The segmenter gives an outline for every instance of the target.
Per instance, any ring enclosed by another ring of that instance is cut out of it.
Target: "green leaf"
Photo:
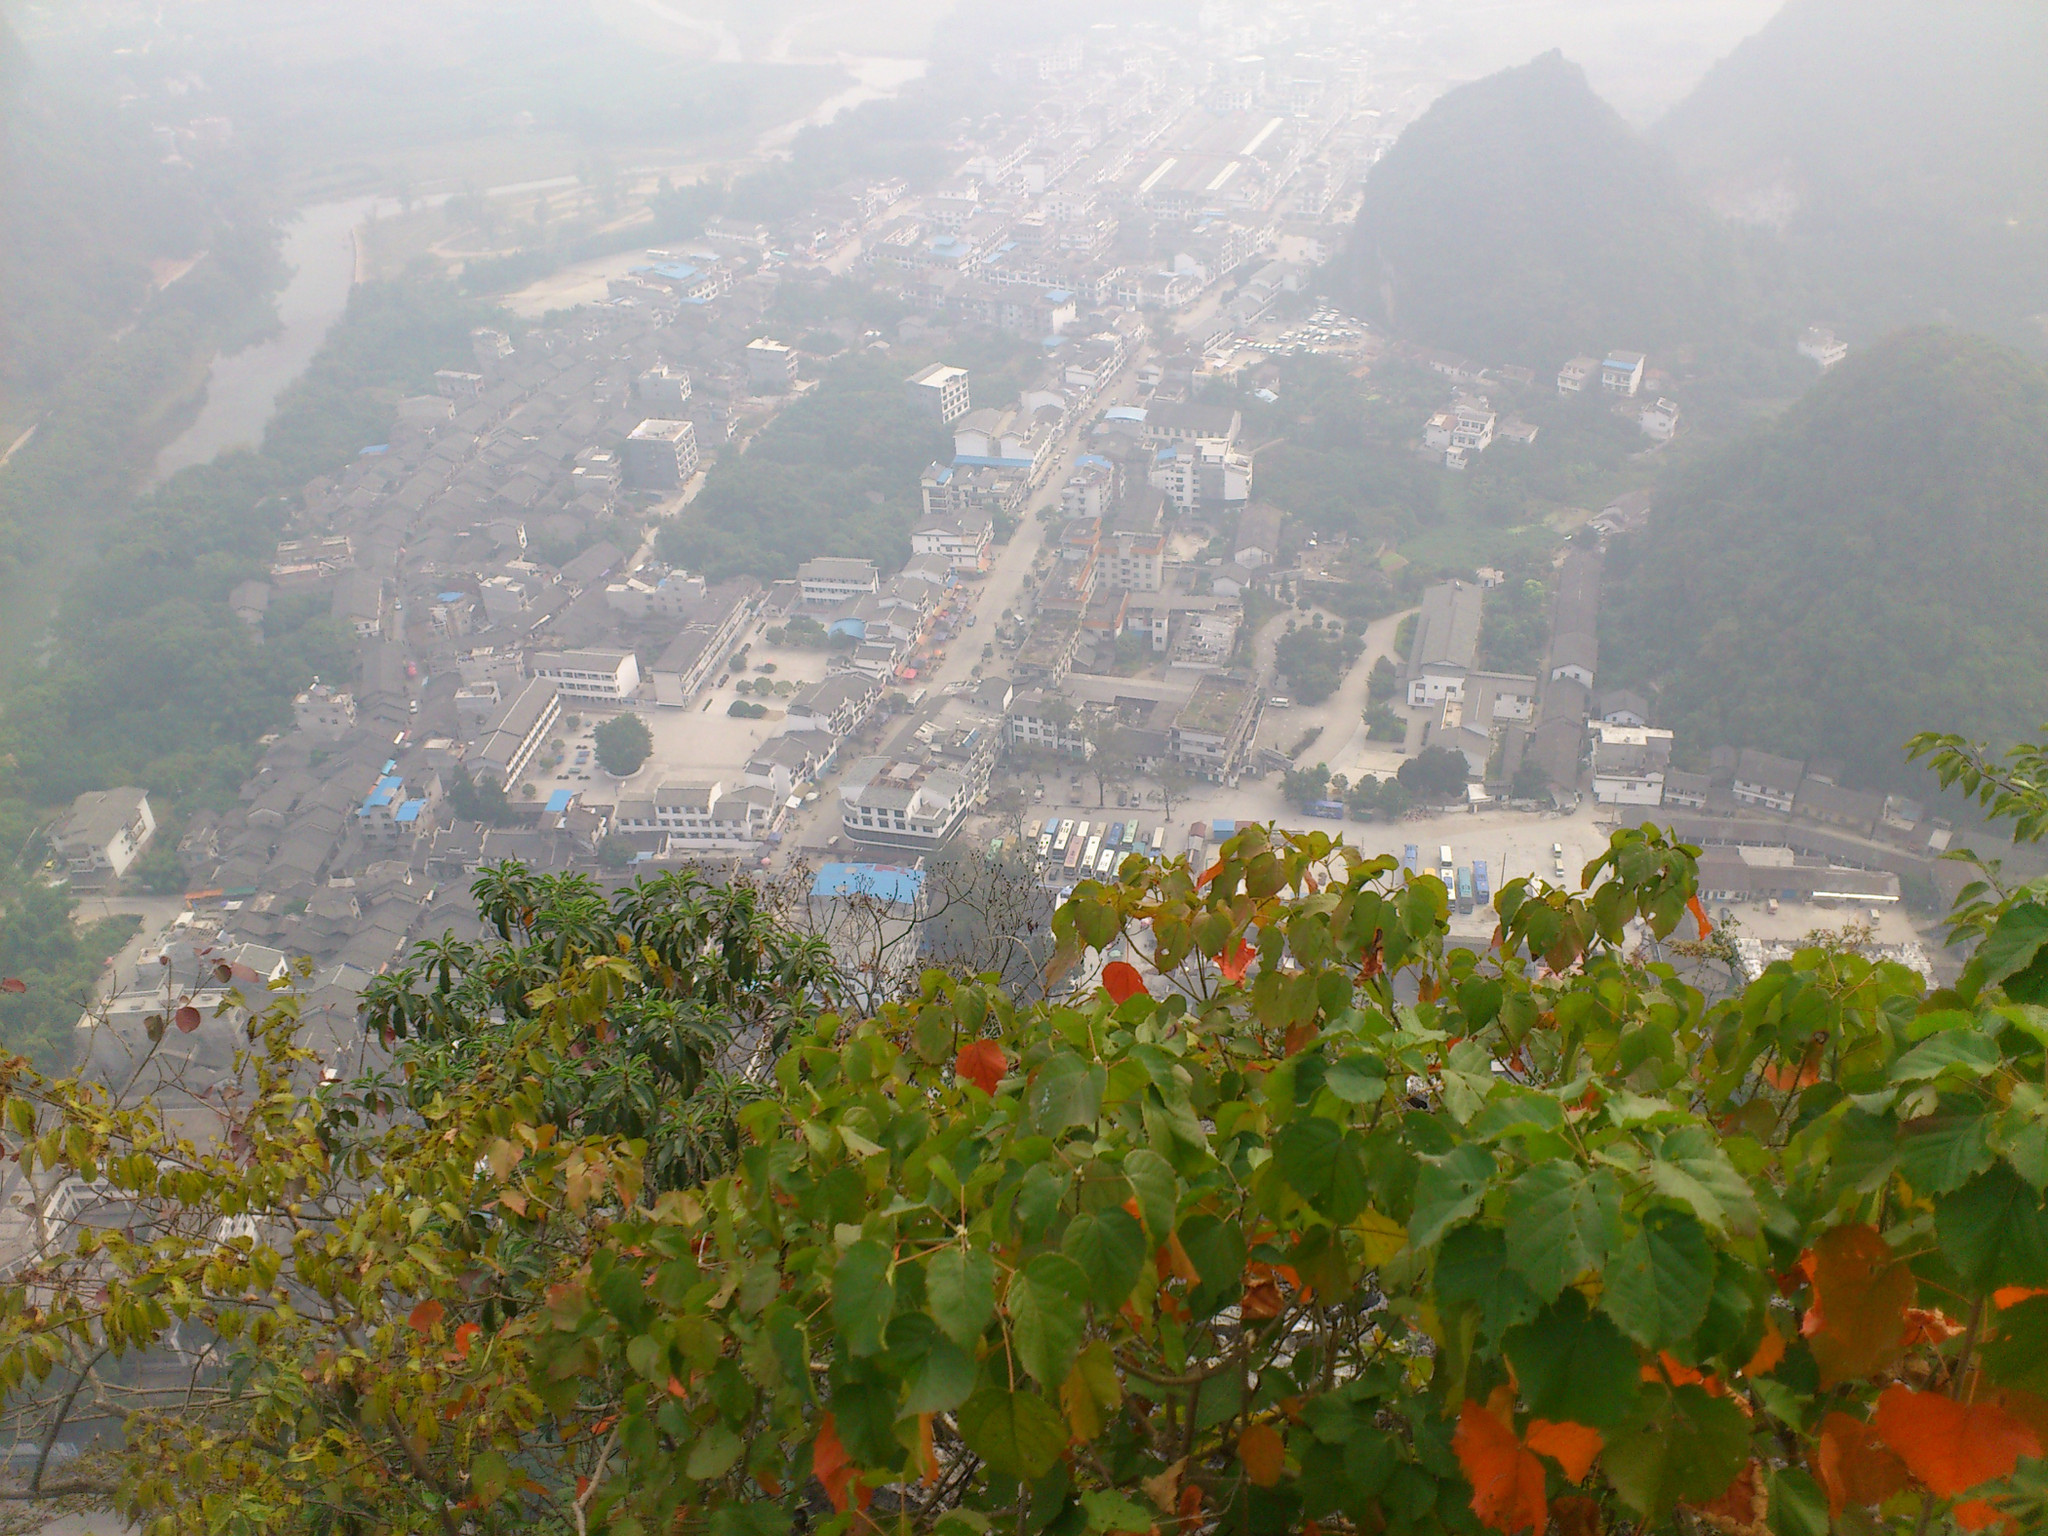
[[[1273,1141],[1274,1159],[1283,1179],[1318,1213],[1340,1225],[1364,1210],[1368,1197],[1365,1169],[1356,1145],[1334,1121],[1311,1116],[1283,1127]]]
[[[704,1430],[690,1450],[684,1469],[687,1476],[696,1481],[707,1481],[721,1476],[737,1462],[743,1449],[743,1443],[738,1435],[722,1424],[714,1424]]]
[[[1123,1209],[1111,1208],[1079,1215],[1069,1224],[1062,1240],[1062,1251],[1079,1265],[1089,1278],[1089,1293],[1096,1306],[1106,1313],[1120,1306],[1130,1293],[1140,1273],[1146,1251],[1145,1235],[1138,1221]]]
[[[1982,1346],[1982,1357],[1987,1375],[2001,1386],[2027,1391],[2037,1396],[2048,1394],[2048,1297],[2031,1297],[1996,1313],[1996,1334]]]
[[[1060,1051],[1051,1056],[1032,1079],[1025,1098],[1031,1125],[1040,1134],[1056,1137],[1067,1128],[1093,1126],[1100,1114],[1104,1086],[1107,1076],[1104,1068],[1089,1065],[1071,1051]]]
[[[1608,1439],[1600,1462],[1620,1499],[1649,1521],[1662,1520],[1679,1500],[1697,1503],[1710,1501],[1724,1492],[1748,1456],[1748,1422],[1732,1401],[1711,1396],[1698,1386],[1687,1385],[1672,1391],[1654,1386],[1645,1393],[1649,1414]]]
[[[1821,1485],[1808,1473],[1798,1468],[1788,1466],[1771,1471],[1768,1489],[1768,1523],[1773,1536],[1829,1536],[1831,1525],[1827,1496]]]
[[[1715,1263],[1706,1233],[1695,1218],[1682,1212],[1659,1210],[1648,1213],[1640,1227],[1612,1255],[1605,1270],[1601,1306],[1629,1336],[1649,1350],[1669,1349],[1691,1338],[1705,1317],[1714,1287]]]
[[[1996,1069],[2001,1059],[1997,1041],[1976,1030],[1959,1028],[1932,1035],[1894,1062],[1888,1075],[1892,1082],[1924,1081],[1938,1077],[1952,1070],[1965,1080],[1974,1080]]]
[[[1982,968],[1982,985],[1994,985],[2031,965],[2048,939],[2048,906],[2036,901],[2024,901],[2016,904],[2002,914],[1973,957],[1973,966]]]
[[[1497,1169],[1493,1154],[1481,1146],[1463,1145],[1441,1156],[1422,1156],[1409,1228],[1410,1242],[1424,1248],[1437,1241],[1451,1226],[1475,1212]]]
[[[964,1441],[995,1473],[1014,1479],[1035,1480],[1049,1471],[1065,1449],[1069,1435],[1066,1422],[1050,1404],[1033,1393],[987,1389],[971,1398],[958,1412],[957,1424]]]
[[[1247,1254],[1242,1227],[1235,1221],[1226,1222],[1203,1212],[1185,1220],[1176,1234],[1200,1277],[1200,1284],[1189,1298],[1196,1316],[1202,1317],[1235,1300],[1239,1292]]]
[[[1544,1302],[1506,1261],[1506,1245],[1500,1230],[1465,1224],[1451,1231],[1442,1242],[1434,1271],[1438,1312],[1446,1316],[1466,1306],[1478,1307],[1487,1335],[1496,1340],[1509,1328],[1536,1315]]]
[[[962,1347],[970,1347],[981,1336],[994,1312],[994,1264],[987,1252],[949,1247],[933,1255],[927,1269],[926,1296],[932,1316],[946,1336]]]
[[[1505,1209],[1507,1261],[1529,1282],[1541,1300],[1550,1300],[1579,1275],[1602,1264],[1619,1217],[1620,1188],[1613,1174],[1605,1169],[1587,1170],[1562,1160],[1539,1163],[1509,1185]]]
[[[1571,1421],[1605,1428],[1626,1420],[1637,1399],[1641,1372],[1635,1349],[1607,1316],[1592,1312],[1577,1290],[1568,1290],[1530,1322],[1508,1331],[1503,1343],[1532,1414],[1555,1421]]]
[[[861,1240],[847,1247],[833,1273],[831,1313],[839,1338],[849,1353],[857,1357],[872,1354],[880,1349],[895,1300],[889,1273],[892,1261],[890,1251],[874,1240]]]
[[[1158,1154],[1146,1148],[1138,1148],[1125,1157],[1123,1168],[1138,1201],[1147,1234],[1155,1244],[1163,1243],[1175,1227],[1178,1196],[1178,1178],[1171,1164]]]
[[[2048,1097],[2035,1085],[2022,1083],[2015,1085],[2009,1106],[1998,1119],[1998,1150],[2036,1191],[2048,1190]]]
[[[1760,1215],[1753,1189],[1729,1160],[1710,1130],[1702,1126],[1685,1126],[1665,1135],[1647,1172],[1658,1191],[1690,1208],[1710,1230],[1751,1237],[1759,1230]]]
[[[1089,1277],[1071,1258],[1059,1253],[1042,1253],[1031,1260],[1011,1281],[1004,1303],[1013,1323],[1015,1347],[1019,1361],[1033,1378],[1050,1390],[1056,1390],[1065,1379],[1085,1327],[1085,1309]]]
[[[1898,1170],[1916,1194],[1924,1196],[1947,1194],[1990,1166],[1993,1156],[1989,1116],[1975,1112],[1938,1114],[1902,1126],[1898,1150]]]
[[[1088,1529],[1096,1531],[1146,1532],[1158,1523],[1158,1514],[1142,1508],[1120,1493],[1108,1490],[1085,1492],[1080,1498],[1088,1517]]]
[[[1382,1065],[1368,1056],[1354,1054],[1330,1065],[1324,1084],[1338,1099],[1351,1104],[1375,1102],[1385,1094],[1386,1082]]]
[[[669,1375],[667,1347],[663,1342],[649,1335],[639,1335],[627,1344],[626,1354],[628,1365],[639,1377],[658,1383],[665,1383]]]
[[[1936,1205],[1936,1234],[1943,1254],[1968,1286],[1978,1293],[2009,1285],[2048,1286],[2048,1213],[2044,1213],[2040,1197],[2006,1164],[1999,1162]]]
[[[973,1389],[976,1377],[975,1361],[966,1351],[948,1339],[935,1339],[911,1375],[904,1407],[905,1413],[944,1412],[956,1408],[966,1401]]]

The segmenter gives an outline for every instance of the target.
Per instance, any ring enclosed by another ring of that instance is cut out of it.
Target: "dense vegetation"
[[[1354,626],[1349,633],[1343,623],[1326,625],[1318,612],[1309,626],[1290,626],[1276,643],[1276,663],[1298,701],[1315,704],[1329,697],[1340,686],[1349,667],[1362,655],[1364,644],[1361,628]]]
[[[82,1039],[76,1024],[94,997],[105,961],[133,935],[140,922],[132,913],[76,922],[77,901],[64,889],[46,884],[35,870],[10,867],[0,874],[0,975],[23,983],[21,990],[0,986],[0,1046],[30,1060],[38,1070],[62,1077],[77,1068]],[[19,834],[27,830],[12,825],[7,830]]]
[[[1550,375],[1571,356],[1625,347],[1654,354],[1659,365],[1692,375],[1735,374],[1746,387],[1796,375],[1791,347],[1796,326],[1764,245],[1721,223],[1684,191],[1668,164],[1589,89],[1582,72],[1555,53],[1447,93],[1405,131],[1368,177],[1359,226],[1334,272],[1355,306],[1399,336],[1462,352],[1490,364],[1520,364]]]
[[[1054,917],[1049,975],[1087,978],[1073,993],[1034,1005],[935,969],[860,1023],[830,1013],[835,969],[819,947],[782,935],[749,894],[670,881],[606,898],[580,882],[487,870],[478,894],[499,942],[432,946],[373,992],[368,1017],[399,1054],[380,1078],[305,1096],[288,1002],[260,1026],[233,1159],[173,1145],[150,1105],[114,1107],[24,1071],[10,1082],[4,1139],[26,1173],[85,1174],[139,1217],[65,1233],[0,1308],[0,1362],[19,1381],[31,1440],[75,1400],[75,1377],[135,1410],[119,1449],[82,1459],[69,1481],[171,1531],[225,1530],[777,1535],[791,1529],[1097,1534],[1195,1525],[1274,1536],[1316,1523],[1417,1536],[1771,1531],[1774,1536],[2035,1529],[2048,1513],[2048,1208],[2039,1002],[2048,997],[2048,907],[2027,891],[1958,914],[1978,954],[1949,989],[1831,943],[1743,979],[1697,901],[1694,851],[1623,829],[1570,892],[1515,879],[1493,901],[1498,931],[1482,951],[1453,942],[1442,883],[1313,835],[1248,829],[1205,871],[1128,859],[1114,883],[1085,882]],[[165,1335],[216,1338],[220,1365],[170,1407],[127,1391],[120,1364]],[[1981,782],[1987,766],[1964,744],[1929,744],[1941,772]],[[735,1043],[765,1070],[721,1084],[709,1065]],[[2006,812],[2039,829],[2048,805],[2025,785]]]
[[[1852,781],[1875,787],[1906,779],[1896,755],[1903,720],[2014,742],[2037,721],[2048,664],[2048,621],[2034,575],[2048,559],[2048,374],[2019,356],[1966,334],[1924,329],[1895,335],[1847,360],[1780,418],[1673,477],[1638,551],[1625,550],[1607,566],[1602,677],[1661,686],[1660,716],[1693,757],[1723,741],[1803,757],[1817,752],[1845,758]]]
[[[904,398],[903,381],[924,359],[860,352],[830,363],[818,388],[782,411],[740,455],[721,456],[685,513],[663,528],[659,546],[664,558],[719,579],[742,573],[769,579],[791,576],[802,561],[819,556],[869,557],[886,570],[902,565],[910,556],[909,530],[921,512],[919,479],[928,463],[952,460],[952,434],[917,414]],[[946,357],[972,369],[977,400],[999,404],[1014,400],[1028,346],[1008,337],[959,338]]]
[[[1913,0],[1791,0],[1760,31],[1737,47],[1656,127],[1655,136],[1714,205],[1779,230],[1810,291],[1811,315],[1859,344],[1901,324],[1941,319],[2039,348],[2048,342],[2036,319],[2048,286],[2048,8],[2026,4],[1932,6]]]
[[[1495,671],[1527,675],[1536,674],[1547,649],[1550,621],[1549,588],[1543,580],[1533,575],[1510,579],[1484,595],[1479,655],[1480,665]]]
[[[231,798],[249,767],[256,737],[288,720],[290,697],[314,675],[347,676],[353,669],[353,641],[331,623],[323,597],[282,598],[266,616],[266,641],[259,646],[224,602],[234,583],[262,573],[294,492],[386,435],[395,399],[426,387],[433,372],[469,356],[468,331],[484,314],[437,280],[360,286],[314,363],[284,394],[259,450],[232,453],[184,471],[131,506],[107,504],[127,489],[105,462],[140,471],[121,445],[126,424],[113,409],[77,425],[76,451],[60,462],[34,461],[34,478],[0,477],[0,484],[33,506],[61,506],[88,495],[108,505],[101,546],[63,597],[46,666],[23,673],[8,695],[0,726],[6,782],[38,804],[62,803],[81,790],[133,782],[177,802]]]

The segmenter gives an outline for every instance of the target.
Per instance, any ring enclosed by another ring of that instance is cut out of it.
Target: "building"
[[[1593,793],[1599,803],[1645,807],[1661,805],[1674,735],[1667,729],[1610,724],[1603,721],[1594,726],[1593,769]]]
[[[688,372],[662,363],[635,376],[634,397],[654,407],[679,408],[689,401],[691,393],[691,381]]]
[[[294,698],[294,726],[296,730],[327,740],[339,740],[355,728],[357,713],[353,696],[317,682]]]
[[[778,341],[764,337],[749,342],[745,350],[749,384],[757,393],[770,394],[787,393],[795,384],[797,373],[797,355],[794,349]]]
[[[1798,787],[1792,809],[1794,815],[1825,824],[1844,827],[1861,836],[1872,836],[1886,809],[1885,797],[1846,789],[1810,774]]]
[[[923,416],[944,427],[971,410],[969,370],[944,364],[934,364],[906,380],[906,394],[911,404]]]
[[[963,512],[926,517],[912,528],[911,539],[914,554],[936,556],[945,560],[951,570],[966,572],[984,573],[991,566],[994,531],[992,519],[985,513]]]
[[[368,571],[349,570],[339,574],[331,603],[331,616],[337,623],[347,626],[360,641],[374,639],[380,633],[386,613],[386,596],[384,582],[376,575]]]
[[[1260,715],[1261,695],[1249,681],[1220,672],[1202,673],[1189,699],[1175,715],[1168,730],[1168,750],[1175,761],[1193,775],[1212,782],[1234,784],[1245,763]]]
[[[1660,396],[1653,402],[1642,407],[1638,415],[1639,429],[1643,434],[1658,442],[1669,442],[1675,435],[1680,421],[1680,408],[1676,402]]]
[[[621,703],[631,699],[639,687],[640,676],[636,654],[630,650],[590,649],[561,652],[540,652],[533,655],[530,671],[536,677],[554,682],[561,696],[579,702]]]
[[[771,791],[759,786],[737,786],[730,789],[719,779],[694,779],[658,787],[650,800],[628,799],[619,801],[614,823],[620,834],[636,838],[663,837],[665,854],[744,852],[758,848],[772,827],[780,803]]]
[[[651,419],[641,421],[625,439],[621,450],[623,484],[634,490],[673,491],[685,485],[697,469],[699,461],[694,426],[689,420]]]
[[[1804,774],[1804,764],[1753,749],[1744,749],[1738,757],[1731,791],[1737,802],[1790,814],[1797,797]]]
[[[1482,616],[1483,591],[1476,583],[1452,580],[1425,590],[1410,649],[1406,699],[1411,708],[1434,705],[1454,696],[1461,696],[1465,679],[1475,671]]]
[[[76,797],[68,814],[50,831],[50,843],[57,856],[63,859],[73,884],[93,884],[123,877],[149,845],[156,829],[156,820],[144,789],[126,786],[103,791],[88,791]]]
[[[821,731],[837,742],[861,727],[882,697],[882,685],[878,680],[857,672],[843,671],[801,688],[791,697],[781,729],[785,732]]]
[[[656,704],[676,708],[690,703],[715,670],[731,655],[734,645],[758,606],[760,587],[749,578],[739,578],[710,589],[684,612],[685,627],[666,647],[651,668]]]
[[[1560,369],[1556,381],[1559,395],[1567,395],[1582,393],[1589,378],[1600,369],[1600,362],[1592,357],[1580,356],[1567,361]]]
[[[1570,679],[1591,690],[1598,668],[1597,624],[1602,562],[1598,554],[1576,548],[1559,567],[1557,590],[1553,606],[1551,643],[1548,674],[1551,679]]]
[[[1280,558],[1280,533],[1285,514],[1271,503],[1260,501],[1249,504],[1240,517],[1233,554],[1234,563],[1247,569],[1255,570],[1275,564]]]
[[[1665,806],[1698,809],[1705,809],[1712,781],[1710,775],[1694,773],[1668,767],[1665,772],[1664,801]]]
[[[1820,856],[1798,853],[1792,847],[1712,844],[1703,848],[1697,867],[1700,898],[1709,902],[1805,901],[1829,907],[1843,903],[1860,907],[1897,904],[1901,896],[1900,877],[1891,870],[1845,867]]]
[[[960,699],[951,699],[940,714],[898,742],[896,754],[861,758],[848,769],[840,790],[842,831],[851,842],[927,852],[942,847],[982,798],[1003,739],[1003,721]]]
[[[801,602],[813,606],[835,606],[878,591],[880,582],[878,567],[870,560],[840,557],[821,557],[802,563],[797,574]]]
[[[509,792],[516,790],[521,778],[561,717],[557,686],[550,679],[533,677],[488,718],[467,758],[474,780],[494,779]]]
[[[1645,356],[1637,351],[1609,351],[1601,365],[1601,383],[1604,391],[1615,396],[1634,397],[1640,389],[1646,362]]]
[[[1824,372],[1846,358],[1848,350],[1846,344],[1840,341],[1830,329],[1810,325],[1802,334],[1797,344],[1799,354],[1817,363]]]
[[[1233,444],[1240,433],[1242,424],[1241,412],[1234,406],[1191,403],[1154,405],[1145,412],[1146,436],[1156,445],[1186,443],[1208,443]]]

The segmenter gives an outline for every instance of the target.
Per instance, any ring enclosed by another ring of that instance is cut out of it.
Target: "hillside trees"
[[[4,1119],[24,1173],[79,1172],[155,1213],[150,1242],[94,1227],[0,1321],[6,1369],[45,1391],[104,1342],[120,1355],[164,1334],[174,1314],[218,1337],[222,1366],[181,1413],[145,1409],[116,1461],[124,1497],[168,1531],[258,1520],[276,1529],[778,1533],[791,1527],[1102,1532],[1150,1529],[1632,1532],[2033,1529],[2048,1514],[2041,1451],[2048,1424],[2048,1161],[2042,1154],[2044,1033],[2030,1006],[2048,915],[2029,889],[1963,915],[1982,943],[1957,985],[1930,995],[1913,971],[1832,946],[1801,952],[1714,1005],[1635,940],[1703,931],[1691,852],[1648,828],[1619,831],[1573,893],[1518,879],[1497,894],[1498,939],[1482,952],[1450,943],[1444,887],[1316,835],[1251,828],[1207,870],[1129,861],[1116,883],[1085,882],[1055,917],[1054,972],[1088,977],[1084,989],[1026,1008],[978,981],[937,973],[866,1021],[794,1015],[770,1096],[736,1106],[731,1164],[711,1178],[660,1187],[629,1130],[550,1107],[553,1073],[596,1072],[646,979],[687,974],[751,1008],[758,968],[733,971],[720,920],[639,915],[504,872],[485,902],[517,956],[457,984],[431,954],[374,1000],[370,1017],[421,1025],[515,998],[491,1047],[406,1090],[413,1114],[344,1126],[290,1087],[289,998],[260,1037],[237,1157],[217,1160],[17,1069]],[[230,1204],[254,1219],[224,1240],[217,1216]],[[1096,965],[1119,941],[1148,961]]]

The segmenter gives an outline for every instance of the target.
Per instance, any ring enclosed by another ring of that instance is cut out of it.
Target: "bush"
[[[651,733],[644,720],[636,713],[625,713],[615,717],[594,731],[593,738],[598,763],[607,773],[620,778],[630,776],[643,765],[651,753],[653,745]]]
[[[1376,702],[1367,709],[1364,716],[1369,741],[1398,742],[1405,739],[1407,725],[1388,703]]]
[[[768,712],[766,705],[750,703],[742,699],[735,698],[730,704],[726,713],[729,717],[740,718],[764,718]]]

